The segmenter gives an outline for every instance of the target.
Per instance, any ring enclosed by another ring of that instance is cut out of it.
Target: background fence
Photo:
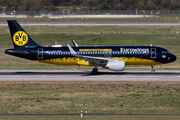
[[[11,14],[20,15],[26,15],[30,16],[41,15],[145,15],[143,14],[150,15],[157,15],[162,14],[160,15],[169,14],[180,14],[180,10],[143,10],[145,11],[141,10],[100,10],[88,11],[90,10],[82,11],[73,11],[66,9],[62,10],[56,11],[3,11],[2,10],[1,15],[13,15]]]
[[[140,15],[144,15],[145,12],[146,15],[150,15],[165,14],[180,14],[180,10],[110,10],[108,11],[78,11],[74,12],[74,11],[70,12],[73,14],[73,13],[79,15],[85,14],[86,15],[102,15],[106,14],[117,15],[137,15],[135,14]]]

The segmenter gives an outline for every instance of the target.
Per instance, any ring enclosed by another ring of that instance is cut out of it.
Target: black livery
[[[72,47],[68,44],[67,43],[67,47],[62,47],[64,46],[57,45],[50,47],[44,47],[37,44],[27,33],[18,23],[16,20],[7,20],[8,23],[14,47],[13,49],[9,49],[5,50],[5,53],[19,57],[27,59],[46,63],[62,65],[83,65],[94,66],[94,69],[92,70],[92,74],[96,74],[99,72],[98,71],[97,67],[101,66],[102,68],[106,68],[110,70],[117,71],[122,71],[125,69],[125,65],[151,65],[152,69],[152,73],[155,73],[154,69],[153,71],[153,66],[157,64],[164,64],[172,62],[176,60],[176,56],[171,53],[167,50],[163,48],[150,45],[151,46],[79,46],[74,42],[76,41],[72,40],[74,47]]]

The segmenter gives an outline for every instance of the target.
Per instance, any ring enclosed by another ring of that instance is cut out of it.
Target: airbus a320
[[[44,47],[37,44],[19,24],[16,20],[7,20],[14,47],[13,49],[9,49],[5,50],[5,53],[18,57],[27,59],[40,62],[53,64],[64,65],[77,65],[94,66],[93,71],[92,69],[92,74],[98,74],[98,67],[106,68],[113,71],[122,71],[125,69],[125,65],[150,65],[152,68],[152,73],[155,73],[154,67],[155,66],[153,65],[170,63],[176,60],[176,56],[171,53],[166,49],[161,47],[151,46],[78,46],[74,40],[72,40],[72,41],[74,45],[72,48],[68,43],[67,46],[60,46],[56,45],[51,47]]]

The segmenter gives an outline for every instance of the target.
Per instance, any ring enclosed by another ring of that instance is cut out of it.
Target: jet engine
[[[109,70],[116,71],[123,71],[125,67],[125,62],[123,61],[116,60],[112,59],[111,58],[108,62],[103,68],[108,68]]]

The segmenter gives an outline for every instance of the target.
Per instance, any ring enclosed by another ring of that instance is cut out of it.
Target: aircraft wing
[[[99,65],[106,65],[107,63],[110,59],[102,58],[95,57],[89,56],[78,55],[68,43],[67,45],[72,55],[77,57],[81,60],[89,61],[89,63],[93,63],[93,62]]]

